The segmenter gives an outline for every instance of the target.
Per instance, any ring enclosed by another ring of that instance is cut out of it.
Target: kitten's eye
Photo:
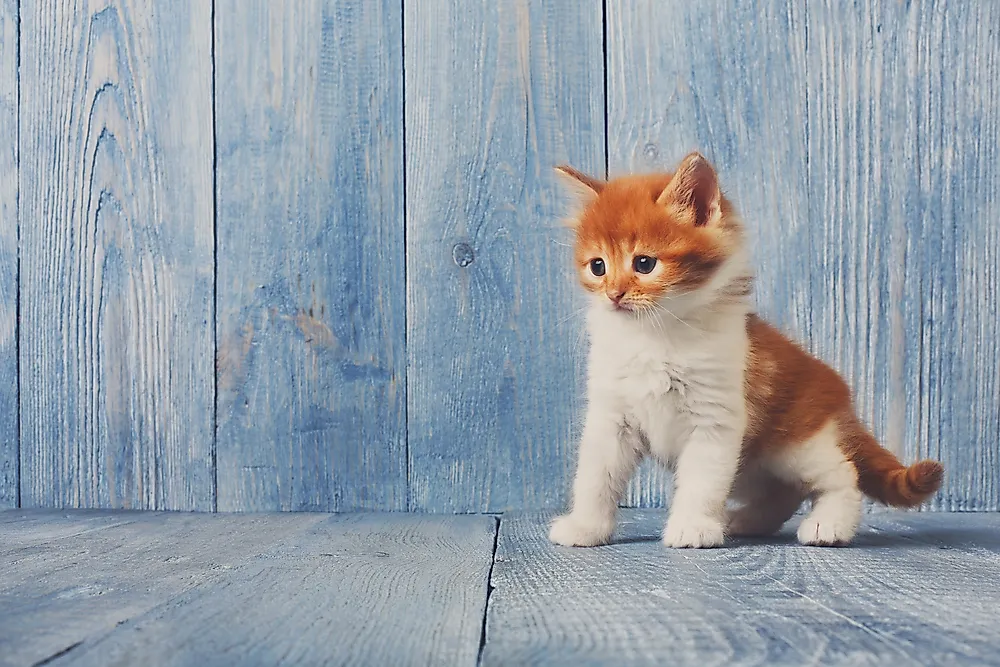
[[[604,260],[600,258],[590,260],[590,269],[593,274],[598,277],[604,276],[606,272],[606,268]]]
[[[643,255],[634,257],[633,267],[636,272],[642,274],[649,274],[655,266],[657,261],[656,258]]]

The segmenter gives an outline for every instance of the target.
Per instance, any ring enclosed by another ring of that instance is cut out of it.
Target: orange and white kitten
[[[778,531],[808,497],[813,505],[797,531],[800,543],[815,545],[847,544],[854,536],[861,518],[863,494],[891,506],[916,506],[940,488],[944,468],[930,459],[905,468],[892,453],[882,448],[856,416],[848,387],[835,371],[801,349],[751,312],[752,274],[740,219],[720,190],[715,169],[696,152],[685,158],[673,174],[636,175],[603,182],[568,167],[558,168],[587,199],[576,221],[575,261],[583,287],[590,293],[588,405],[574,484],[571,511],[552,522],[549,539],[561,545],[590,546],[608,542],[614,529],[618,503],[639,461],[648,454],[675,472],[675,491],[662,540],[669,547],[712,547],[722,544],[726,534],[765,535]],[[727,499],[738,507],[727,511]]]

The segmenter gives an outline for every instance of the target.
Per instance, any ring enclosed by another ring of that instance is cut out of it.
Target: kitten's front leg
[[[551,541],[564,546],[593,546],[607,543],[614,531],[618,504],[642,454],[640,441],[637,435],[625,426],[622,415],[591,409],[588,413],[581,441],[573,490],[572,508],[570,513],[556,518],[551,525],[549,536]]]
[[[742,442],[743,429],[733,425],[714,424],[696,426],[678,459],[675,475],[676,487],[663,537],[664,544],[674,548],[689,547],[699,548],[720,546],[725,536],[724,512],[726,500],[732,486],[739,462]]]

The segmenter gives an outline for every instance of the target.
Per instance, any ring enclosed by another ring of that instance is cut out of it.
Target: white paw
[[[583,519],[572,514],[568,514],[556,518],[551,525],[549,535],[550,541],[563,546],[589,547],[605,544],[609,541],[614,529],[614,521]]]
[[[805,545],[826,546],[845,545],[853,539],[857,529],[857,523],[852,519],[845,520],[837,517],[816,517],[809,515],[803,520],[798,529],[797,536],[799,542]]]
[[[708,516],[698,515],[689,515],[677,516],[671,515],[667,523],[663,538],[663,542],[666,546],[674,548],[707,548],[721,545],[725,537],[725,531],[723,523],[717,519]]]

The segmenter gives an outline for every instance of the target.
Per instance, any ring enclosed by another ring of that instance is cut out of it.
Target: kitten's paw
[[[857,524],[853,517],[845,520],[837,517],[816,517],[809,515],[803,520],[798,529],[797,534],[798,540],[801,544],[817,546],[840,546],[848,544],[853,538],[857,529]]]
[[[556,518],[551,525],[549,535],[550,541],[563,546],[587,547],[607,544],[614,530],[614,521],[582,519],[572,514],[568,514]]]
[[[725,530],[722,522],[712,517],[700,515],[691,515],[677,516],[671,515],[666,526],[662,541],[666,546],[674,548],[707,548],[719,546],[724,542]]]

